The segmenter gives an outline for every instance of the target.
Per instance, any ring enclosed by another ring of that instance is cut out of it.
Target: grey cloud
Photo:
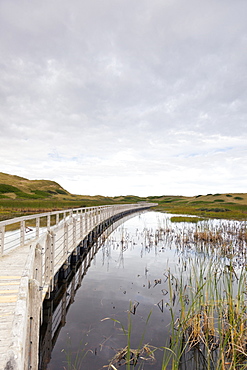
[[[237,145],[243,148],[246,137],[246,98],[247,28],[245,18],[247,3],[241,0],[198,1],[142,0],[114,0],[34,1],[3,0],[0,4],[0,43],[1,47],[0,67],[0,126],[1,130],[0,151],[6,173],[17,169],[28,176],[27,164],[38,177],[53,176],[51,167],[58,161],[48,153],[56,153],[62,164],[73,163],[69,177],[79,178],[76,173],[86,174],[81,167],[90,164],[93,172],[112,176],[124,174],[132,179],[137,171],[147,175],[153,171],[162,177],[162,169],[164,165],[176,180],[182,165],[182,172],[204,163],[209,172],[211,162],[218,162],[214,151],[230,147],[234,148],[227,154],[228,162],[224,160],[223,150],[219,155],[226,169],[231,172],[234,158],[242,158],[237,164],[239,171],[246,156],[246,151],[238,152]],[[14,165],[16,147],[20,152],[21,165]],[[35,152],[33,163],[29,155]],[[196,184],[197,171],[193,172]]]

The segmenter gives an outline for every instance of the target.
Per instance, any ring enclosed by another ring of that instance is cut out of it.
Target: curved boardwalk
[[[91,238],[91,241],[111,224],[125,215],[152,207],[155,204],[136,204],[126,205],[102,206],[68,210],[28,216],[0,222],[0,369],[8,370],[12,369],[21,370],[38,368],[38,343],[42,304],[43,300],[53,288],[54,282],[61,274],[66,273],[67,266],[79,255],[84,242]]]

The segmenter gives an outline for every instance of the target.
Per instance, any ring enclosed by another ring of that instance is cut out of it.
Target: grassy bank
[[[176,214],[195,215],[199,217],[243,220],[247,220],[247,193],[236,194],[232,193],[224,194],[216,194],[198,195],[193,197],[177,196],[158,196],[140,197],[132,195],[111,197],[79,195],[71,194],[57,183],[52,181],[44,180],[30,180],[20,177],[6,174],[0,172],[0,221],[7,218],[16,217],[26,214],[45,212],[70,208],[96,206],[109,204],[130,203],[135,203],[143,201],[158,203],[154,210]]]
[[[134,203],[146,200],[146,198],[142,198],[135,196],[130,196],[106,197],[98,195],[94,196],[80,195],[71,194],[57,183],[52,181],[44,180],[28,180],[28,179],[3,173],[0,172],[0,221],[6,219],[34,213],[40,213],[71,208],[86,207],[122,203]]]
[[[17,217],[24,215],[36,213],[40,213],[65,209],[83,207],[88,207],[104,205],[124,203],[135,203],[140,200],[138,200],[134,197],[116,197],[116,198],[96,196],[92,197],[75,196],[71,195],[72,196],[60,197],[51,197],[47,199],[19,199],[21,198],[12,199],[0,198],[0,221],[10,218]]]
[[[186,214],[195,215],[200,217],[213,218],[218,218],[242,220],[247,220],[247,194],[237,194],[231,193],[229,194],[216,194],[200,195],[193,197],[170,196],[156,197],[149,197],[149,200],[160,203],[156,209],[157,210],[164,212],[164,211],[176,214]]]

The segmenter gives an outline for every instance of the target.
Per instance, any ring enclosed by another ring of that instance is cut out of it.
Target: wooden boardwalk
[[[12,337],[12,324],[16,313],[17,305],[16,305],[18,297],[20,286],[21,277],[25,266],[30,249],[29,245],[24,247],[20,247],[8,254],[0,258],[0,369],[5,369],[6,362],[8,357],[8,352],[11,345]]]
[[[36,369],[38,365],[38,349],[39,329],[43,299],[53,289],[54,279],[60,269],[64,270],[70,262],[72,254],[75,260],[80,253],[81,243],[100,234],[109,227],[112,223],[130,213],[149,208],[155,204],[102,206],[55,212],[45,214],[28,216],[17,219],[0,222],[0,370],[15,370]],[[14,224],[15,228],[12,234],[7,230]],[[17,223],[19,227],[16,232]]]

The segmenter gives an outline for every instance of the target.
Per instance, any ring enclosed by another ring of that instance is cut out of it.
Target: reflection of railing
[[[115,222],[99,235],[97,241],[92,244],[87,241],[87,243],[82,242],[83,247],[80,258],[73,265],[73,267],[67,277],[61,281],[55,286],[53,291],[52,291],[49,299],[45,299],[43,303],[43,311],[42,324],[40,334],[39,367],[39,370],[45,369],[50,360],[52,351],[61,329],[66,324],[66,316],[70,306],[74,302],[74,298],[78,289],[80,288],[82,281],[88,270],[94,257],[110,234],[120,225],[125,221],[134,216],[133,215],[129,215]]]
[[[80,255],[81,241],[91,242],[106,229],[109,225],[128,214],[149,208],[156,204],[129,204],[104,206],[74,209],[21,217],[0,222],[0,256],[9,255],[10,249],[14,260],[15,253],[14,248],[21,247],[28,257],[23,271],[18,272],[21,277],[19,293],[19,297],[17,301],[12,333],[13,339],[9,351],[9,357],[8,366],[13,365],[15,369],[37,368],[38,354],[38,335],[41,309],[43,300],[53,290],[55,279],[58,279],[62,271],[66,272],[68,266],[71,259],[75,259]],[[9,235],[12,235],[11,243]]]
[[[92,260],[100,247],[101,243],[100,241],[96,243],[82,255],[82,259],[76,269],[76,272],[72,271],[68,277],[62,283],[56,291],[52,295],[50,299],[44,301],[42,322],[40,344],[39,359],[39,369],[45,369],[50,359],[52,350],[55,344],[60,331],[66,322],[66,315],[70,306],[74,302],[74,298],[77,290],[80,286],[82,280],[90,266]]]

